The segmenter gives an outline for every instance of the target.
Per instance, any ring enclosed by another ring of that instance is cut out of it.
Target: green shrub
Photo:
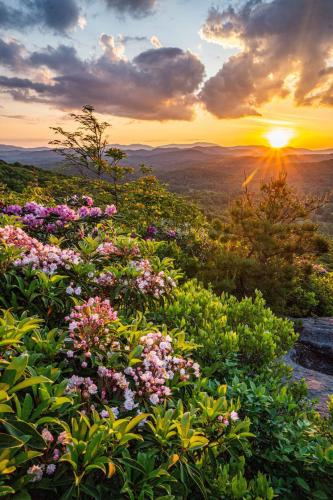
[[[273,360],[280,357],[289,350],[297,338],[291,322],[285,319],[279,318],[266,307],[262,295],[258,292],[254,299],[248,298],[239,301],[234,297],[223,294],[220,298],[210,290],[204,288],[195,281],[189,281],[176,290],[173,298],[165,303],[154,317],[173,328],[183,328],[189,338],[199,345],[196,354],[197,358],[207,369],[209,373],[218,372],[223,372],[225,361],[236,354],[241,366],[245,367],[255,372],[270,364]]]

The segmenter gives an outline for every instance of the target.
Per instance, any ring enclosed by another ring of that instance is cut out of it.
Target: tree
[[[268,262],[272,259],[278,258],[292,264],[298,257],[311,258],[315,256],[326,248],[322,238],[318,235],[318,226],[309,220],[311,215],[326,203],[326,197],[310,196],[301,196],[287,184],[287,175],[283,172],[278,178],[262,184],[258,195],[249,192],[248,187],[245,187],[243,195],[232,204],[229,210],[229,220],[226,227],[228,238],[232,237],[240,242],[243,256],[247,258],[254,258],[262,262]]]
[[[94,108],[89,105],[82,106],[82,112],[78,114],[72,112],[69,116],[78,124],[78,128],[73,132],[66,131],[61,127],[50,127],[59,138],[53,140],[48,143],[55,146],[54,151],[61,155],[69,164],[75,166],[83,176],[92,174],[100,178],[104,175],[111,177],[114,191],[115,201],[119,202],[119,194],[118,183],[127,175],[133,172],[132,167],[123,167],[119,165],[119,162],[126,157],[126,153],[117,148],[109,148],[106,132],[110,125],[108,122],[98,120],[94,113]]]
[[[129,175],[135,171],[132,167],[124,166],[120,166],[119,163],[122,159],[126,157],[126,153],[117,148],[110,148],[105,154],[106,157],[112,161],[105,166],[105,171],[111,179],[113,186],[114,193],[116,205],[119,203],[119,185],[122,180],[128,175]]]
[[[227,212],[227,220],[220,233],[220,245],[212,254],[206,267],[203,271],[203,280],[211,281],[218,291],[227,290],[239,296],[253,295],[256,289],[261,290],[269,304],[279,312],[286,312],[289,303],[295,300],[295,290],[308,286],[312,270],[312,265],[319,255],[329,251],[329,241],[318,232],[318,227],[311,219],[312,214],[326,203],[326,197],[310,196],[302,196],[287,184],[287,178],[285,173],[276,178],[261,185],[258,193],[251,193],[246,186],[243,194],[231,204]]]

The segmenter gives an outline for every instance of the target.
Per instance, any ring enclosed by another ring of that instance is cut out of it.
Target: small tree
[[[135,171],[132,167],[128,167],[120,166],[119,163],[122,159],[126,157],[126,153],[117,148],[110,148],[105,154],[107,158],[111,160],[107,164],[105,168],[105,172],[110,176],[113,185],[114,193],[116,204],[118,204],[119,198],[119,185],[122,180],[128,175],[129,175]]]
[[[309,220],[312,214],[326,203],[326,197],[310,196],[301,196],[287,184],[287,177],[284,172],[278,178],[262,184],[258,195],[249,192],[248,187],[245,187],[243,195],[232,204],[229,210],[229,221],[226,227],[227,234],[240,242],[243,256],[247,258],[254,258],[264,263],[276,258],[292,264],[297,257],[312,258],[326,248],[318,233],[318,226]]]
[[[78,124],[78,128],[73,132],[66,131],[61,127],[50,127],[58,137],[48,143],[55,146],[54,151],[61,155],[65,159],[67,163],[76,167],[82,175],[86,176],[90,174],[96,175],[99,179],[104,175],[110,176],[113,184],[114,193],[116,204],[119,200],[119,182],[127,175],[133,172],[132,167],[123,167],[119,165],[119,162],[126,157],[126,153],[117,148],[109,148],[106,132],[110,125],[108,122],[98,120],[94,113],[94,108],[89,105],[82,106],[82,112],[78,114],[72,112],[69,116]]]
[[[220,245],[217,251],[211,255],[204,277],[214,283],[219,291],[227,289],[240,296],[253,295],[256,289],[261,290],[269,304],[277,311],[284,313],[289,302],[294,298],[296,289],[300,283],[306,287],[312,271],[312,264],[318,256],[329,250],[329,241],[318,232],[318,227],[311,219],[311,215],[326,202],[325,197],[303,196],[299,194],[287,184],[286,174],[281,174],[279,177],[261,185],[259,193],[251,193],[246,186],[242,195],[232,203],[227,213],[227,221],[220,233]]]

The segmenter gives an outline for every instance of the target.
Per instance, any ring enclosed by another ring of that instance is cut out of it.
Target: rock
[[[327,404],[328,398],[333,392],[333,376],[322,373],[318,371],[312,370],[304,367],[295,362],[293,359],[295,355],[294,350],[291,350],[285,358],[286,363],[293,368],[293,380],[298,380],[305,379],[308,387],[309,398],[318,400],[316,407],[319,412],[324,415],[328,413]]]
[[[321,414],[327,414],[327,402],[329,395],[333,394],[333,318],[329,317],[325,318],[292,318],[295,323],[295,328],[300,334],[299,340],[295,346],[284,359],[293,369],[293,380],[305,379],[309,390],[309,396],[314,399],[318,399],[317,409]]]
[[[329,317],[325,317],[321,318],[306,318],[292,319],[295,323],[295,328],[300,334],[300,342],[307,345],[323,355],[333,360],[333,318]],[[301,321],[301,327],[298,329],[297,323]]]

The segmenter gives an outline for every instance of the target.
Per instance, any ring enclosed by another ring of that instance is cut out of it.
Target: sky
[[[294,147],[324,148],[333,146],[333,0],[172,0],[0,0],[0,143],[32,147],[47,145],[52,138],[51,126],[73,129],[68,113],[78,112],[83,105],[91,104],[102,119],[111,122],[109,142],[124,144],[138,143],[156,146],[171,143],[211,142],[227,146],[243,144],[266,144],[272,131],[281,130]]]

